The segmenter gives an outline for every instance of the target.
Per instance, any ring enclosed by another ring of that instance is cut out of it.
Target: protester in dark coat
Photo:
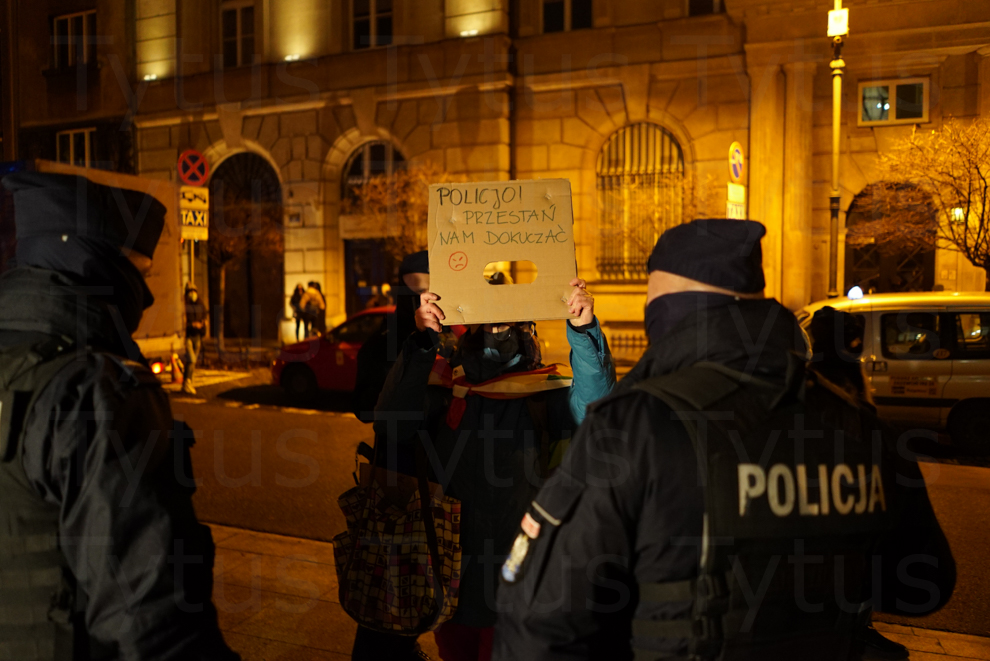
[[[386,442],[386,462],[394,463],[400,448],[423,442],[437,479],[447,494],[462,501],[460,538],[463,554],[458,606],[453,619],[434,632],[442,659],[452,661],[485,659],[490,654],[498,567],[511,545],[514,528],[540,485],[554,448],[542,446],[543,430],[557,448],[566,441],[583,417],[587,404],[610,393],[616,379],[610,352],[593,310],[593,298],[586,292],[584,280],[574,279],[569,304],[576,319],[567,322],[567,335],[571,348],[572,386],[564,380],[542,384],[563,386],[525,393],[520,397],[495,399],[475,390],[476,385],[529,372],[542,366],[538,340],[532,323],[482,325],[463,335],[449,359],[452,366],[463,370],[463,377],[454,377],[455,392],[443,384],[429,385],[438,352],[444,316],[433,293],[423,293],[416,314],[417,331],[405,341],[401,356],[390,373],[376,410],[375,435]],[[545,428],[533,417],[545,412]]]
[[[751,221],[713,219],[696,221],[664,232],[651,259],[645,324],[652,345],[611,396],[593,405],[560,466],[529,506],[502,571],[494,657],[495,661],[602,659],[817,659],[858,658],[852,639],[861,603],[875,599],[878,610],[914,615],[928,614],[948,602],[956,579],[952,555],[932,510],[917,463],[901,453],[876,417],[828,383],[804,374],[805,347],[795,317],[776,301],[765,299],[759,242],[764,228]]]
[[[211,600],[214,549],[209,528],[198,523],[190,500],[194,487],[188,450],[194,439],[186,426],[173,420],[167,397],[130,336],[153,298],[143,279],[162,230],[165,207],[140,192],[94,185],[82,177],[20,172],[5,177],[2,184],[14,193],[17,267],[0,277],[0,362],[4,452],[0,468],[0,549],[6,575],[0,587],[0,648],[22,659],[164,661],[231,661],[240,658],[224,644]],[[7,406],[27,395],[35,398],[29,409]],[[35,378],[39,380],[27,394],[17,388]]]
[[[374,411],[380,392],[405,340],[415,329],[414,313],[419,304],[419,295],[427,290],[429,285],[429,271],[428,252],[424,250],[405,256],[399,268],[399,282],[392,290],[396,303],[396,311],[388,315],[382,330],[364,343],[357,356],[357,376],[353,400],[354,414],[361,420],[369,423],[374,421]],[[415,637],[374,631],[359,625],[352,650],[352,661],[377,661],[381,659],[392,659],[396,661],[419,660],[429,658],[419,648]],[[412,456],[405,456],[400,463],[405,467],[412,463]],[[374,462],[385,467],[385,457],[376,457]],[[376,439],[374,451],[385,446]]]
[[[372,422],[374,409],[388,374],[398,356],[405,341],[415,329],[414,315],[419,303],[419,295],[429,289],[429,268],[428,251],[423,250],[406,256],[399,267],[399,282],[392,289],[396,307],[395,312],[387,316],[382,330],[367,340],[359,351],[357,358],[357,377],[353,400],[354,414],[363,422]]]
[[[875,411],[873,398],[860,357],[863,351],[865,327],[865,319],[861,316],[838,310],[830,306],[825,306],[815,312],[808,328],[812,353],[810,368],[819,375],[841,389],[864,406]],[[864,607],[861,616],[861,623],[857,638],[869,652],[875,656],[892,661],[907,659],[910,654],[906,646],[886,638],[871,625],[871,608]]]
[[[825,305],[815,313],[808,329],[812,342],[811,367],[821,375],[867,405],[873,406],[873,399],[867,384],[860,357],[862,353],[865,328],[865,321],[862,316],[850,314]]]

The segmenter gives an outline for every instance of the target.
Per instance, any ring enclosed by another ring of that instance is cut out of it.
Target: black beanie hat
[[[2,181],[5,188],[13,193],[17,239],[45,236],[78,236],[102,240],[120,247],[132,250],[152,258],[164,225],[166,208],[152,196],[138,191],[96,184],[82,176],[35,172],[19,172],[5,176]]]
[[[427,250],[423,250],[407,255],[402,261],[399,270],[399,278],[410,273],[429,273],[429,259]]]
[[[668,272],[738,293],[760,293],[765,287],[760,239],[766,234],[765,226],[755,221],[716,218],[712,219],[700,219],[668,229],[660,237],[648,261],[648,272],[659,271]]]

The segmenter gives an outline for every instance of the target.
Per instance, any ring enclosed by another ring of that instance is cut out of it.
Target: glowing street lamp
[[[832,154],[832,187],[830,199],[829,289],[828,296],[833,298],[838,296],[837,281],[838,255],[838,218],[841,201],[839,186],[839,162],[842,79],[845,64],[841,57],[842,40],[848,33],[848,9],[841,6],[841,0],[835,0],[835,8],[829,11],[827,35],[832,38],[833,58],[830,64],[833,81]]]

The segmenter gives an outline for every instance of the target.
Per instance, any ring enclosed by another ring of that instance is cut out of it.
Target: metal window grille
[[[644,279],[647,275],[646,262],[660,233],[683,222],[683,191],[684,167],[682,150],[673,135],[661,127],[651,123],[639,123],[619,130],[606,143],[599,155],[597,167],[597,188],[600,236],[597,263],[600,278],[608,280]]]

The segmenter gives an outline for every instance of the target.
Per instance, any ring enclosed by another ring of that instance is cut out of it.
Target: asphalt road
[[[269,386],[250,385],[223,393],[224,398],[195,399],[181,396],[172,398],[174,416],[184,419],[196,433],[197,440],[192,451],[193,467],[199,484],[194,500],[199,517],[205,521],[261,531],[328,541],[344,528],[344,521],[336,502],[338,496],[353,486],[355,451],[360,441],[372,442],[372,429],[349,414],[333,411],[345,407],[345,401],[324,401],[323,411],[292,408]]]
[[[194,500],[202,520],[244,528],[327,541],[344,528],[344,520],[335,502],[339,495],[353,486],[354,455],[359,441],[372,442],[372,428],[348,414],[346,397],[326,396],[317,403],[320,410],[300,409],[277,389],[265,384],[265,375],[259,372],[255,377],[201,391],[203,398],[173,397],[173,411],[197,431],[197,442],[193,450],[194,470],[201,483]],[[952,547],[958,570],[957,588],[949,604],[938,613],[918,619],[877,616],[886,621],[990,637],[990,574],[985,567],[990,560],[990,468],[939,463],[923,464],[933,506]]]
[[[990,468],[934,463],[922,463],[931,502],[952,550],[957,566],[957,584],[952,597],[946,606],[935,614],[920,618],[904,618],[882,615],[877,617],[883,621],[983,636],[990,636],[990,511]]]

